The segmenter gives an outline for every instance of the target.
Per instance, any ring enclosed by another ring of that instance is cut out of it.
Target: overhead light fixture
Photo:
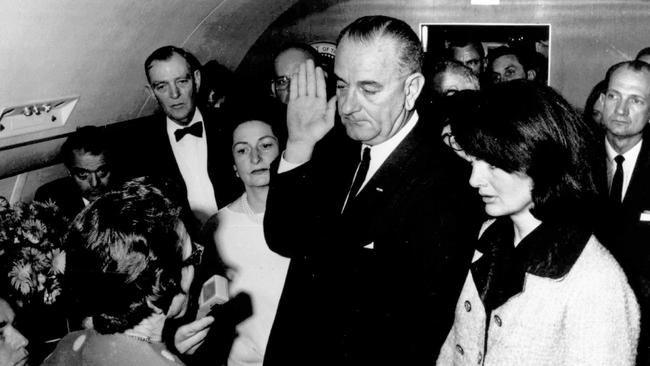
[[[62,126],[66,123],[75,106],[79,99],[79,96],[70,96],[43,101],[33,102],[7,107],[0,108],[0,138],[20,135],[45,130]]]

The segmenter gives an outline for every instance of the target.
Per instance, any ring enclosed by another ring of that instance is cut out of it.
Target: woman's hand
[[[178,328],[174,337],[174,344],[179,353],[191,355],[201,346],[210,329],[210,325],[214,322],[214,318],[211,316],[207,316]]]

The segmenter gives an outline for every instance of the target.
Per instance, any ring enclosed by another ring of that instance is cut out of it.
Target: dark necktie
[[[363,152],[361,161],[360,162],[349,193],[348,198],[348,204],[345,205],[348,206],[349,202],[356,196],[362,185],[366,177],[369,168],[370,158],[370,148],[366,147]]]
[[[178,129],[174,132],[175,138],[177,142],[181,140],[185,135],[190,134],[195,136],[201,138],[203,134],[203,126],[201,121],[195,123],[188,127],[184,128]]]
[[[614,203],[619,205],[622,201],[623,175],[623,161],[626,159],[621,155],[617,155],[614,159],[616,163],[616,169],[613,178],[610,191],[610,200]]]

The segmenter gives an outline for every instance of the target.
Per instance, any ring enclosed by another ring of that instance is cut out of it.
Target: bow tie
[[[185,135],[190,134],[195,136],[201,138],[203,134],[203,127],[202,122],[196,122],[190,126],[185,128],[178,129],[174,132],[175,138],[177,142],[181,140]]]

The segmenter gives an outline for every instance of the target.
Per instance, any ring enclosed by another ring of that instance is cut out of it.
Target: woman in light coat
[[[498,85],[481,95],[479,102],[459,112],[452,120],[452,131],[455,141],[472,163],[472,172],[469,182],[478,192],[485,204],[485,211],[492,218],[485,223],[479,235],[473,260],[456,307],[454,324],[440,352],[437,365],[634,365],[639,329],[639,307],[621,267],[592,234],[597,195],[593,175],[594,141],[589,128],[567,102],[551,88],[526,81],[516,81]]]

